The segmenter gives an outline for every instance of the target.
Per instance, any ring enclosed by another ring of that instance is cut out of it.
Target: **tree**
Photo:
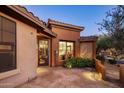
[[[107,48],[112,48],[112,41],[110,37],[105,35],[104,36],[100,36],[96,44],[97,46],[97,52],[98,52],[103,49],[104,50],[109,49]]]
[[[100,27],[99,30],[104,32],[105,31],[106,31],[108,35],[109,35],[112,40],[112,43],[114,47],[118,50],[124,51],[124,6],[117,6],[117,7],[112,9],[112,10],[107,12],[106,14],[106,18],[104,19],[102,19],[104,20],[100,23],[97,24],[101,26]]]

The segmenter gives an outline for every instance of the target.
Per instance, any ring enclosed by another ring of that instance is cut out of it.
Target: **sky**
[[[85,36],[98,35],[102,34],[102,33],[98,31],[98,27],[100,27],[95,23],[99,23],[102,22],[103,18],[105,18],[106,14],[106,12],[110,10],[115,7],[117,6],[103,5],[88,5],[90,6],[86,5],[72,5],[74,6],[70,5],[27,5],[25,6],[31,13],[32,11],[34,15],[39,17],[42,20],[46,22],[47,22],[49,18],[54,20],[62,22],[71,24],[85,27],[84,31],[81,32],[81,36]]]

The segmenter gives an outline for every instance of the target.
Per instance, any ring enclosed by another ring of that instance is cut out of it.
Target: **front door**
[[[38,41],[38,58],[39,62],[38,60],[38,66],[48,65],[49,63],[49,51],[48,53],[49,49],[49,41],[47,40],[42,39]]]

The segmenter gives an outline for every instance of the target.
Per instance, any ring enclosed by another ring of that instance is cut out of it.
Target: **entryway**
[[[49,53],[50,55],[49,50],[49,40],[47,39],[39,39],[38,42],[38,66],[45,66],[49,65]]]

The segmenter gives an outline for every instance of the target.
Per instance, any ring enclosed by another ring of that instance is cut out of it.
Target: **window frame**
[[[5,49],[4,51],[4,49],[0,50],[0,52],[10,52],[14,51],[14,55],[15,57],[14,62],[15,60],[13,67],[13,69],[8,68],[7,70],[0,72],[0,75],[6,73],[10,72],[13,73],[11,72],[17,70],[17,26],[16,22],[9,18],[5,17],[2,15],[0,15],[1,19],[1,25],[0,32],[2,33],[4,30],[2,28],[3,23],[2,18],[3,18],[10,21],[14,23],[15,26],[14,31],[16,32],[12,32],[6,31],[5,32],[13,34],[15,38],[14,41],[15,42],[4,42],[3,37],[3,35],[1,34],[0,45],[10,45],[12,49],[10,50]]]
[[[67,48],[68,46],[67,46],[68,41],[69,43],[73,43],[73,56],[75,56],[75,41],[69,41],[69,40],[59,40],[59,43],[61,42],[65,42],[66,43],[66,53],[67,53]],[[62,60],[60,59],[60,55],[59,55],[59,61],[65,61],[66,59],[65,60]],[[59,48],[60,48],[60,44],[59,44]],[[59,54],[61,54],[59,53]]]

